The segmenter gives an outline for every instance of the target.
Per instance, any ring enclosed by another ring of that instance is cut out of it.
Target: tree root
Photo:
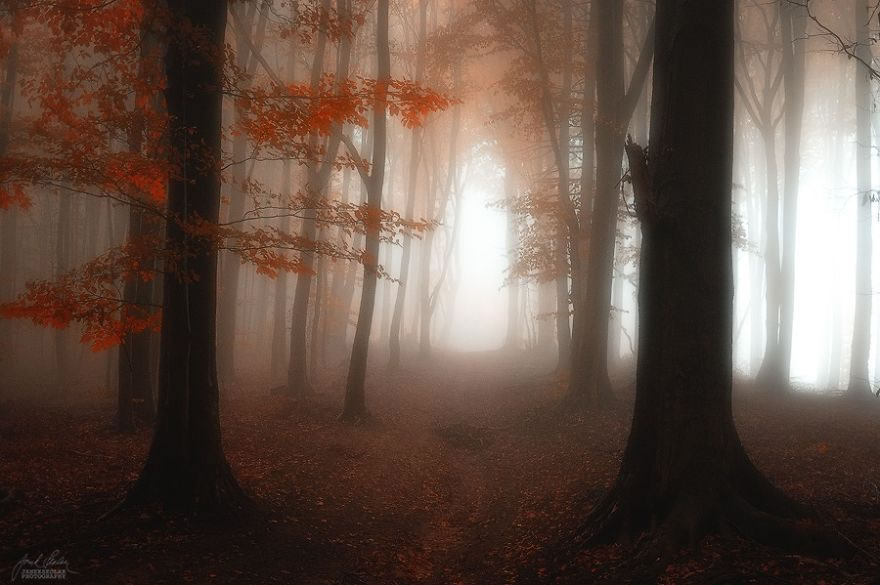
[[[765,481],[757,482],[751,477],[739,482],[704,481],[702,486],[685,486],[671,504],[659,504],[660,499],[647,488],[628,489],[618,484],[589,517],[578,539],[580,547],[613,543],[622,544],[636,549],[636,561],[651,562],[668,560],[682,548],[697,548],[704,537],[713,534],[732,534],[790,552],[818,557],[847,556],[857,551],[854,545],[838,533],[822,525],[811,511],[786,497]]]
[[[253,511],[253,503],[239,486],[225,460],[215,464],[197,464],[183,472],[180,465],[171,464],[161,465],[148,460],[138,480],[122,501],[102,516],[101,521],[128,510],[140,510],[152,507],[160,508],[163,512],[176,513],[199,519],[232,519],[246,516]]]

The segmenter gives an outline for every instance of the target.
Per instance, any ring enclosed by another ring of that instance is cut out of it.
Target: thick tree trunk
[[[693,2],[686,0],[659,0],[657,4],[657,39],[649,162],[638,146],[627,147],[637,191],[636,207],[643,231],[639,296],[640,324],[636,398],[632,428],[616,484],[588,521],[587,537],[632,543],[647,532],[648,548],[663,551],[686,544],[696,544],[703,535],[729,525],[746,536],[786,545],[794,533],[787,519],[799,516],[802,509],[776,490],[750,462],[738,438],[732,416],[732,321],[733,281],[731,247],[731,199],[733,128],[733,1]]]
[[[168,222],[166,238],[170,248],[187,252],[178,270],[165,272],[159,387],[159,401],[154,437],[143,469],[126,502],[132,505],[154,503],[189,513],[218,513],[240,506],[245,499],[231,472],[222,448],[219,412],[219,392],[216,368],[217,249],[208,241],[189,234],[185,224],[195,220],[218,223],[220,204],[220,166],[222,103],[222,71],[227,3],[223,0],[171,0],[168,4],[172,23],[190,23],[204,41],[195,46],[187,35],[171,34],[166,61],[167,87],[166,94],[175,169],[169,180],[168,209],[174,220]]]
[[[362,420],[366,416],[365,383],[369,344],[374,310],[378,271],[380,224],[379,218],[384,181],[387,141],[387,121],[386,117],[387,99],[383,92],[378,92],[373,107],[373,151],[371,171],[367,182],[368,192],[368,213],[365,221],[366,243],[362,296],[347,381],[344,405],[342,416],[343,420],[352,421]],[[387,83],[391,81],[391,71],[389,37],[389,0],[378,0],[376,27],[377,65],[377,83]]]
[[[848,391],[851,396],[867,396],[872,391],[869,376],[870,333],[872,304],[872,245],[871,136],[871,109],[872,97],[869,71],[860,63],[856,62],[855,89],[856,115],[857,217],[855,308]],[[866,23],[870,13],[868,0],[856,0],[854,12],[857,36],[856,53],[867,63],[871,63],[870,41]]]

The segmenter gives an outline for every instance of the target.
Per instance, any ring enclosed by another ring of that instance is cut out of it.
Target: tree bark
[[[631,429],[619,475],[608,497],[593,511],[585,537],[631,543],[644,536],[651,552],[696,544],[706,534],[730,526],[745,536],[786,545],[797,539],[791,521],[803,511],[769,483],[751,463],[739,440],[732,416],[732,358],[733,290],[731,214],[733,127],[733,0],[694,2],[687,0],[659,0],[657,4],[657,46],[653,86],[650,161],[634,143],[627,146],[636,194],[636,209],[643,233],[639,295],[640,324],[635,407]]]
[[[365,220],[366,242],[363,283],[359,313],[348,374],[342,419],[349,421],[361,420],[366,417],[365,384],[369,344],[374,310],[378,273],[380,217],[386,158],[387,138],[387,121],[386,117],[387,97],[386,92],[376,92],[373,108],[373,151],[371,171],[367,181],[368,192],[367,215]],[[387,85],[391,80],[389,33],[389,0],[377,0],[376,36],[377,56],[377,83]]]
[[[166,96],[174,170],[169,179],[168,210],[172,220],[168,222],[166,237],[169,249],[185,251],[174,270],[165,271],[157,420],[151,446],[143,469],[127,500],[128,505],[156,503],[171,509],[196,514],[226,512],[241,506],[246,499],[234,478],[223,451],[219,415],[219,393],[216,364],[217,248],[207,239],[193,235],[186,227],[192,221],[219,222],[223,57],[227,4],[225,0],[170,0],[168,4],[172,23],[188,23],[194,32],[190,35],[171,34],[166,59]]]

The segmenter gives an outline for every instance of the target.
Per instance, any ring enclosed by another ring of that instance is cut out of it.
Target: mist
[[[679,583],[746,582],[875,583],[880,576],[880,444],[876,430],[880,408],[880,197],[880,125],[879,6],[872,0],[411,0],[0,0],[0,534],[0,572],[14,580],[57,579],[95,583]]]

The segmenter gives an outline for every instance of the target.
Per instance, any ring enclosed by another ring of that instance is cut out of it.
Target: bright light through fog
[[[468,351],[490,350],[499,348],[503,342],[506,329],[507,295],[503,287],[507,263],[506,254],[506,220],[504,210],[488,206],[496,201],[503,192],[501,179],[493,178],[491,182],[475,181],[465,185],[462,204],[459,262],[461,272],[460,285],[450,333],[450,343],[457,349]]]

